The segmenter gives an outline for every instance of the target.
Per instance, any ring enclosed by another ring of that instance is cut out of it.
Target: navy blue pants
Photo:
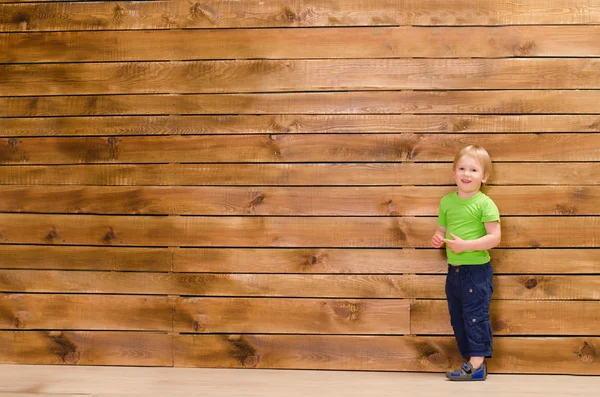
[[[455,266],[449,265],[445,288],[451,322],[460,353],[464,358],[477,357],[492,357],[492,330],[489,311],[493,289],[493,273],[491,263],[480,265],[469,265]]]

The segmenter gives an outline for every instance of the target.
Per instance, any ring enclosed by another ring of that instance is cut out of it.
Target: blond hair
[[[461,149],[456,155],[453,162],[453,170],[456,170],[456,166],[459,160],[464,156],[469,156],[477,160],[482,167],[483,171],[483,174],[488,176],[488,179],[491,175],[492,171],[492,163],[491,158],[488,152],[483,148],[479,146],[474,145],[470,145]]]

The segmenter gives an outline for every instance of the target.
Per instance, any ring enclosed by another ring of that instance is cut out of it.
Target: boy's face
[[[473,157],[465,155],[459,159],[453,172],[453,177],[458,188],[459,197],[464,198],[468,198],[473,196],[480,190],[481,184],[486,182],[488,178],[488,175],[483,173],[483,169],[479,162]]]

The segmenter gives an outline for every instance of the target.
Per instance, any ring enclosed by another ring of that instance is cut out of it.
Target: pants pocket
[[[468,333],[471,339],[476,343],[485,344],[490,342],[492,337],[491,332],[491,326],[489,317],[489,313],[477,313],[479,314],[465,316],[468,323]]]

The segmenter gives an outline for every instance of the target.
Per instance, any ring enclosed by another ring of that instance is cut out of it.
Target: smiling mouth
[[[470,183],[472,181],[468,180],[463,180],[465,179],[461,180],[462,182],[466,184],[466,183]]]

